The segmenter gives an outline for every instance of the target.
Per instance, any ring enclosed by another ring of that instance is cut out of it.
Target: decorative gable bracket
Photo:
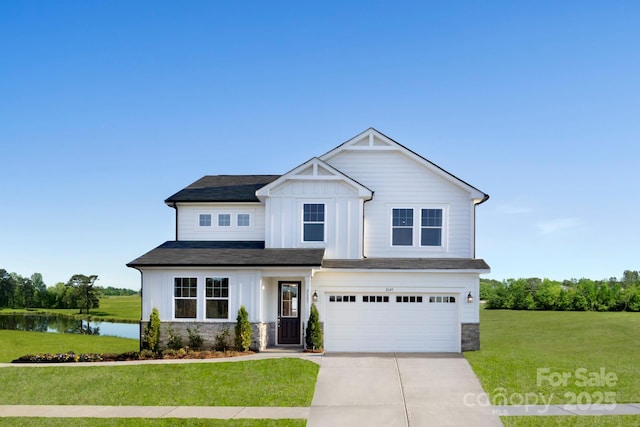
[[[353,188],[357,191],[359,197],[369,199],[373,196],[373,191],[318,158],[313,158],[288,172],[269,184],[257,190],[255,194],[260,201],[264,202],[265,198],[269,197],[271,191],[288,181],[339,181]]]

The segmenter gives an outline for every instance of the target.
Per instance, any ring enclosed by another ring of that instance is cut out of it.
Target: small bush
[[[156,358],[156,355],[157,353],[151,350],[147,349],[143,349],[139,354],[139,359],[152,359]]]
[[[169,349],[178,350],[182,348],[183,348],[183,341],[181,336],[177,334],[176,333],[174,329],[170,327],[166,327],[167,339],[167,346]]]
[[[145,326],[144,330],[143,349],[150,350],[157,353],[159,344],[160,334],[160,319],[158,310],[154,307],[151,313],[149,323]]]
[[[190,348],[194,350],[201,350],[203,346],[203,337],[200,335],[198,326],[196,326],[194,330],[187,328],[188,335],[189,347]]]
[[[248,314],[244,306],[241,306],[238,312],[237,321],[235,328],[235,345],[237,350],[241,351],[245,351],[249,350],[251,343],[251,334],[252,336],[251,326],[248,319]]]
[[[217,351],[226,351],[228,348],[228,340],[230,333],[228,326],[224,325],[220,331],[215,337],[214,348]]]
[[[309,319],[307,325],[305,333],[305,341],[307,349],[314,350],[321,350],[323,347],[323,334],[320,323],[319,318],[319,313],[314,303],[311,306]]]

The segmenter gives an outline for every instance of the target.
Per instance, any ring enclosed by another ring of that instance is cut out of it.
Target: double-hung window
[[[303,204],[303,242],[323,242],[325,237],[324,235],[325,227],[325,204]]]
[[[197,312],[197,278],[181,277],[174,278],[174,318],[196,318]]]
[[[421,246],[442,246],[442,209],[421,209]]]
[[[413,246],[413,209],[401,208],[392,209],[392,246]]]
[[[206,319],[228,319],[229,313],[229,278],[206,278],[205,283],[206,315]]]

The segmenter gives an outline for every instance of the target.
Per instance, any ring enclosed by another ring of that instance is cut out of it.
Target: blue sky
[[[139,289],[139,273],[124,264],[174,236],[173,212],[162,200],[205,174],[283,173],[312,157],[325,152],[372,126],[492,196],[477,209],[477,254],[493,267],[489,278],[530,277],[602,279],[639,269],[638,166],[640,123],[640,5],[637,1],[447,2],[233,2],[25,1],[0,3],[0,143],[1,151],[0,268],[27,276],[39,271],[48,285],[67,280],[75,273],[98,274],[100,285]]]

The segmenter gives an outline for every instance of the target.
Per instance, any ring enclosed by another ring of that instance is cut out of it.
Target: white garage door
[[[458,313],[458,299],[455,295],[435,294],[345,294],[328,294],[326,302],[325,337],[325,350],[330,351],[370,352],[460,352],[460,345]]]

